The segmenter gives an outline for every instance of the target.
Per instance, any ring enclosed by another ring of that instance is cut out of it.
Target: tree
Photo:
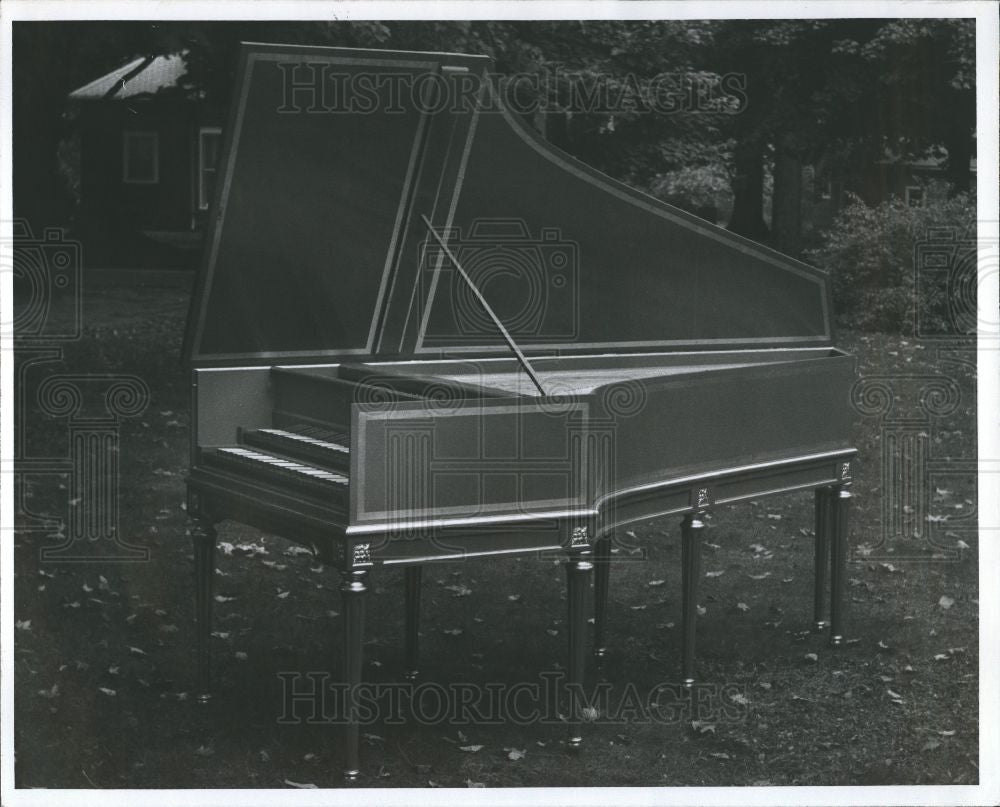
[[[916,157],[941,144],[947,146],[949,176],[956,191],[968,188],[968,162],[972,152],[975,116],[974,63],[974,23],[970,20],[771,20],[719,22],[712,47],[702,53],[720,71],[746,75],[747,110],[732,119],[734,209],[729,228],[759,241],[769,238],[777,248],[795,254],[800,249],[802,164],[836,156],[846,165],[869,165],[885,156],[887,148],[903,157]],[[774,160],[774,183],[771,233],[764,224],[763,197],[764,161]]]

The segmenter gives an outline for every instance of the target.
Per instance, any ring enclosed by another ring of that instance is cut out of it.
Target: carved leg
[[[217,535],[214,525],[199,519],[192,523],[191,532],[194,556],[196,628],[197,679],[197,700],[202,703],[209,702],[211,695],[210,642],[212,615],[213,587],[215,568],[215,554]]]
[[[814,582],[814,629],[818,631],[826,627],[827,623],[825,619],[826,605],[826,586],[828,562],[831,510],[830,488],[818,488],[815,493],[815,547]]]
[[[701,519],[703,512],[695,512],[685,517],[682,524],[682,597],[683,647],[682,670],[683,682],[686,687],[693,687],[694,681],[697,605],[697,597],[700,574],[701,539],[704,525]]]
[[[419,632],[422,566],[412,566],[405,569],[405,642],[404,659],[405,669],[404,674],[407,680],[415,681],[418,675],[419,657]]]
[[[581,725],[583,705],[582,701],[586,656],[586,630],[587,616],[586,601],[593,565],[589,559],[589,552],[583,551],[571,552],[565,566],[567,574],[568,626],[568,644],[567,685],[569,708],[569,730],[567,744],[571,750],[578,750],[582,743]]]
[[[833,489],[831,498],[832,522],[830,551],[831,559],[831,630],[830,643],[836,647],[844,642],[844,618],[846,571],[846,564],[848,549],[848,521],[852,495],[848,486],[838,486]]]
[[[605,535],[596,541],[593,559],[595,569],[594,576],[594,655],[599,661],[606,656],[607,649],[605,643],[606,615],[609,585],[611,558],[611,546],[612,542],[610,536]]]
[[[345,726],[345,760],[344,777],[347,782],[355,782],[360,774],[359,751],[359,726],[357,714],[357,692],[362,676],[364,623],[368,572],[363,570],[344,572],[340,589],[342,597],[344,617],[343,676],[347,689],[347,720]]]

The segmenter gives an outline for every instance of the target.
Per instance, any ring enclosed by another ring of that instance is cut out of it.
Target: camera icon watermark
[[[3,329],[3,334],[12,334],[17,345],[73,341],[80,337],[82,325],[81,249],[80,242],[67,238],[61,228],[46,228],[40,237],[36,237],[27,222],[17,219],[12,224],[10,236],[0,236],[0,275],[11,274],[13,296],[13,322]]]
[[[514,218],[476,219],[465,234],[457,227],[441,233],[453,255],[494,310],[514,339],[523,344],[566,343],[578,338],[580,317],[579,248],[575,242],[563,238],[558,228],[543,228],[535,235],[523,220]],[[429,308],[424,343],[437,345],[502,344],[503,340],[495,325],[445,251],[431,238],[420,244],[422,296]]]
[[[995,339],[1000,338],[1000,319],[997,312],[977,312],[977,304],[980,286],[993,282],[1000,271],[1000,245],[996,241],[978,238],[974,225],[967,229],[952,226],[928,228],[925,234],[915,243],[913,260],[914,272],[914,334],[920,338],[938,340],[974,337],[979,332]]]

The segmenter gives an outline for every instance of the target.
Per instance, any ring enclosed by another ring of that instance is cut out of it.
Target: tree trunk
[[[970,133],[964,132],[958,132],[945,143],[948,152],[948,158],[946,166],[946,177],[951,186],[949,191],[953,194],[970,191],[971,185],[970,161],[973,155],[973,139]]]
[[[764,144],[761,140],[752,139],[739,142],[734,153],[735,173],[732,184],[734,195],[734,201],[732,213],[728,227],[730,231],[754,240],[763,242],[768,240],[768,229],[763,218],[763,196],[764,174],[763,166]]]
[[[800,154],[787,144],[779,144],[776,150],[772,202],[772,234],[773,246],[778,250],[793,256],[799,256],[801,249],[801,181],[802,167]]]

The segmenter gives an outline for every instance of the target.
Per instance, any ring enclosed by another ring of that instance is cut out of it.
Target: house
[[[69,93],[70,108],[77,121],[79,137],[79,209],[76,224],[85,241],[120,241],[123,234],[141,234],[158,242],[198,247],[210,203],[221,142],[223,110],[206,102],[204,93],[183,82],[188,69],[184,53],[139,57]]]

